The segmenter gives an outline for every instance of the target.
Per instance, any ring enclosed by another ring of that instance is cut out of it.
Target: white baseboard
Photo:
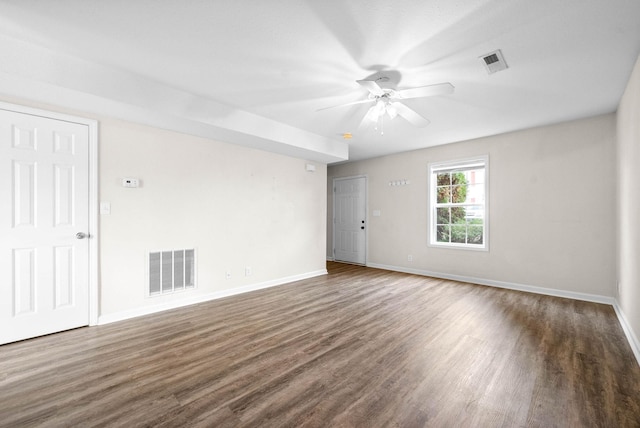
[[[328,256],[326,260],[329,261],[335,261],[334,257],[330,257]]]
[[[479,278],[447,274],[403,267],[369,263],[368,267],[433,277],[490,286],[507,289],[529,292],[537,294],[547,295],[610,305],[613,307],[638,364],[640,365],[640,342],[634,333],[624,315],[615,298],[612,297],[567,291],[527,285],[497,281]]]
[[[622,328],[625,334],[636,359],[640,366],[640,342],[637,337],[634,333],[624,314],[617,301],[614,301],[613,307],[615,311]]]
[[[378,268],[388,270],[433,277],[490,286],[501,288],[552,296],[612,305],[615,303],[615,299],[612,297],[554,289],[536,286],[499,281],[480,278],[448,274],[417,269],[369,263],[368,267]]]
[[[369,263],[368,267],[419,275],[452,280],[540,294],[612,305],[637,361],[640,366],[640,342],[631,328],[617,301],[612,297],[567,291],[527,285],[463,276],[395,266]],[[327,274],[326,269],[307,273],[215,292],[151,306],[101,316],[97,319],[99,325],[115,322],[204,302],[294,282]]]
[[[101,325],[124,320],[186,306],[249,292],[281,285],[297,281],[311,278],[327,274],[327,270],[324,269],[316,271],[286,277],[260,283],[243,286],[190,297],[155,305],[142,307],[116,313],[98,316],[98,325]]]

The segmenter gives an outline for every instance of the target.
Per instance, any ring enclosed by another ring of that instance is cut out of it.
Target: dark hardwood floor
[[[0,427],[59,426],[250,427],[390,427],[640,427],[640,370],[614,313],[609,306],[334,263],[328,263],[329,275],[104,326],[79,329],[0,347]]]

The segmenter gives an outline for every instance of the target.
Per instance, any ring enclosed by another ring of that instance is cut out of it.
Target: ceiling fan
[[[356,80],[358,84],[369,91],[367,99],[321,109],[320,110],[359,104],[373,103],[365,115],[363,122],[369,121],[377,123],[382,122],[386,113],[393,120],[396,116],[400,116],[416,127],[425,127],[431,122],[419,114],[414,110],[402,103],[401,100],[451,94],[454,90],[454,86],[448,82],[426,86],[397,90],[381,87],[379,83],[387,82],[390,78],[382,76],[374,80]]]

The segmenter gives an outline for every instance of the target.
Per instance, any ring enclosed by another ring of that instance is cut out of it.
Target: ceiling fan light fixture
[[[377,122],[379,115],[376,109],[376,105],[370,107],[365,116],[365,120],[367,120],[373,122]]]
[[[401,100],[415,98],[422,98],[434,96],[448,95],[453,93],[455,88],[451,83],[447,82],[419,87],[402,89],[382,88],[378,83],[392,80],[385,76],[381,76],[373,80],[358,80],[356,81],[360,86],[368,91],[368,95],[366,99],[351,102],[338,106],[322,108],[318,110],[324,110],[336,107],[363,104],[372,104],[361,121],[361,125],[367,122],[373,122],[376,130],[381,129],[381,134],[384,135],[384,116],[387,115],[392,119],[399,116],[414,126],[419,127],[426,127],[430,122],[414,110],[401,102]],[[350,138],[347,134],[343,134],[344,139]]]
[[[398,115],[398,113],[396,107],[391,104],[388,104],[386,108],[386,112],[392,120],[393,119]]]
[[[386,104],[384,100],[379,98],[374,107],[374,113],[376,121],[378,119],[377,118],[383,115],[384,115],[386,108]]]

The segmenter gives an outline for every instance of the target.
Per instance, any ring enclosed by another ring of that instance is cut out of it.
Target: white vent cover
[[[149,280],[148,289],[149,295],[156,295],[169,293],[195,287],[195,249],[185,249],[183,250],[174,250],[153,252],[149,252],[148,263]]]
[[[495,51],[487,54],[480,57],[488,73],[492,74],[499,71],[507,69],[508,68],[500,49]]]

